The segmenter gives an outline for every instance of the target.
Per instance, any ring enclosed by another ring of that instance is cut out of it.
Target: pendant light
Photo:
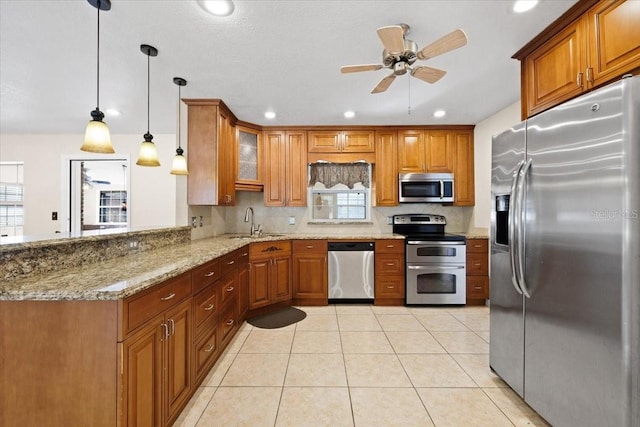
[[[105,122],[102,121],[104,115],[99,108],[99,62],[100,32],[100,10],[108,11],[111,7],[111,0],[87,0],[91,5],[97,9],[98,18],[97,33],[97,96],[96,109],[91,112],[92,120],[88,123],[86,128],[84,142],[80,149],[83,151],[98,153],[105,153],[107,154],[115,152],[112,145],[109,130]]]
[[[171,172],[170,173],[174,175],[188,175],[187,163],[186,159],[183,155],[184,151],[181,147],[181,130],[180,132],[181,124],[181,103],[181,87],[186,86],[187,82],[185,79],[178,77],[174,77],[173,81],[178,87],[178,132],[178,147],[176,150],[176,154],[173,160]]]
[[[158,56],[158,51],[155,47],[144,44],[140,46],[141,51],[147,56],[147,87],[148,91],[147,96],[147,133],[143,136],[144,140],[141,145],[138,158],[136,164],[140,166],[148,166],[155,167],[160,166],[156,145],[152,142],[153,136],[149,131],[150,101],[150,56]]]

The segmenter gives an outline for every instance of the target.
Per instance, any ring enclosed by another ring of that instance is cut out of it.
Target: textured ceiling
[[[226,19],[209,15],[193,0],[112,0],[112,10],[101,13],[101,56],[100,109],[116,108],[122,115],[106,118],[112,133],[145,133],[147,124],[147,58],[139,49],[141,43],[151,44],[159,50],[159,56],[151,58],[151,133],[174,133],[178,90],[171,80],[175,76],[185,77],[189,84],[181,90],[184,98],[222,98],[239,119],[263,125],[339,125],[343,124],[396,125],[449,123],[475,124],[519,99],[519,63],[510,56],[565,11],[576,1],[544,0],[533,10],[521,16],[510,12],[511,0],[401,1],[299,1],[287,0],[235,1],[235,13]],[[83,0],[0,0],[0,133],[82,133],[96,100],[96,10]],[[408,37],[422,47],[458,27],[467,32],[469,45],[416,65],[427,65],[447,70],[446,76],[432,86],[408,75],[399,77],[385,93],[373,95],[369,93],[390,70],[382,70],[342,75],[339,71],[341,65],[380,63],[382,46],[375,29],[404,22],[412,27]],[[446,109],[447,115],[440,120],[432,117],[435,109]],[[267,108],[277,112],[275,121],[263,118]],[[356,111],[356,118],[347,120],[341,114],[348,109]]]

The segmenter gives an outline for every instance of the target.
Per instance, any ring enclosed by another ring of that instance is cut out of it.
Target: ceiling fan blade
[[[386,91],[394,80],[396,76],[394,74],[390,74],[381,80],[376,87],[372,90],[372,94],[378,93]]]
[[[435,68],[424,66],[414,67],[411,71],[411,75],[415,77],[428,83],[435,83],[445,75],[446,71]]]
[[[467,44],[467,36],[461,29],[457,29],[426,46],[417,53],[418,58],[422,60],[428,59],[461,47]]]
[[[383,65],[377,64],[368,64],[364,65],[358,65],[344,66],[340,68],[341,73],[349,73],[365,71],[374,71],[379,70],[383,68]]]
[[[397,25],[382,27],[377,30],[379,36],[385,49],[390,53],[396,54],[404,51],[404,27]]]

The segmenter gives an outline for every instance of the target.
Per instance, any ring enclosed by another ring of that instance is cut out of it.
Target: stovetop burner
[[[399,234],[405,235],[407,241],[413,240],[426,241],[444,241],[448,242],[461,241],[465,241],[465,237],[460,235],[445,233],[446,219],[443,215],[423,214],[403,214],[393,216],[393,232]]]

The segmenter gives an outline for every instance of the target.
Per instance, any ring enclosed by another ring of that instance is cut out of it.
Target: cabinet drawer
[[[376,240],[375,245],[375,249],[376,253],[404,253],[405,247],[405,239],[385,239],[383,240]]]
[[[279,256],[283,255],[285,256],[290,255],[291,249],[291,241],[272,241],[253,243],[250,246],[250,259],[265,257]]]
[[[233,269],[237,267],[237,255],[234,251],[219,258],[220,266],[220,275],[223,276]]]
[[[218,324],[221,343],[222,343],[221,348],[223,348],[231,338],[238,326],[237,309],[237,304],[234,303],[229,305],[225,310],[221,316]]]
[[[469,253],[469,251],[466,255],[466,272],[467,276],[472,275],[488,276],[488,257],[487,253]]]
[[[232,272],[224,276],[222,280],[218,283],[220,298],[220,306],[224,308],[230,301],[234,299],[238,292],[237,279],[237,273]]]
[[[292,243],[292,248],[295,253],[327,253],[328,249],[328,244],[327,240],[294,240]]]
[[[400,256],[396,254],[384,254],[376,253],[375,258],[375,271],[376,277],[379,275],[398,275],[404,277],[404,267],[405,269],[404,257]]]
[[[124,329],[126,334],[162,312],[170,308],[191,295],[191,273],[189,272],[182,275],[155,286],[148,290],[125,299],[123,303],[124,323]]]
[[[375,292],[375,298],[404,298],[404,277],[376,277]]]
[[[217,327],[214,327],[201,337],[195,341],[195,368],[196,382],[203,376],[206,375],[209,368],[213,363],[218,353],[218,347],[217,336],[218,332]]]
[[[467,239],[466,244],[467,252],[476,253],[483,253],[488,254],[488,239]]]
[[[196,293],[222,276],[221,275],[219,264],[219,260],[215,259],[197,268],[192,271],[192,276],[193,288]]]
[[[217,286],[212,286],[204,290],[194,297],[195,326],[196,336],[205,328],[209,325],[215,324],[216,317],[218,310],[217,292],[218,288]]]
[[[236,256],[236,263],[239,267],[245,265],[249,263],[249,247],[248,245],[239,249],[234,252]]]
[[[489,298],[489,276],[471,276],[466,278],[467,299],[484,299]]]

